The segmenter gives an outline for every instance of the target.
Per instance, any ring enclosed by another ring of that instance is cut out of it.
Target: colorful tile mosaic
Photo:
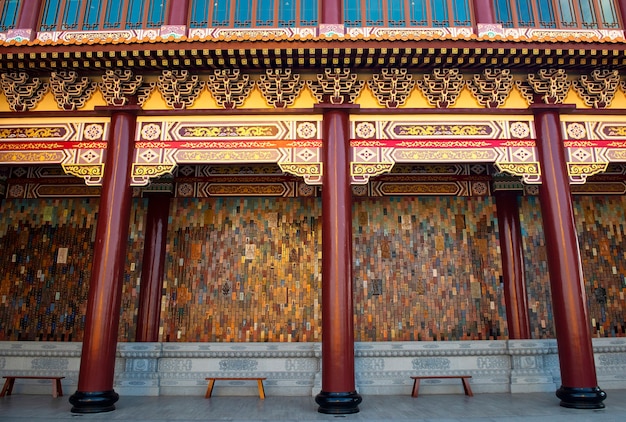
[[[321,340],[321,198],[206,198],[178,198],[171,201],[160,337],[161,341],[222,342],[301,342]],[[439,197],[356,198],[353,206],[354,304],[355,337],[357,341],[467,340],[507,338],[495,205],[492,197]],[[98,199],[4,199],[0,216],[0,258],[3,271],[0,277],[0,340],[81,341],[93,250]],[[626,247],[624,235],[626,196],[574,196],[574,206],[589,303],[590,323],[598,337],[626,336],[624,319],[626,286]],[[532,338],[554,338],[547,264],[538,197],[526,196],[520,201]],[[119,341],[134,341],[139,295],[147,201],[135,198],[131,216],[119,335]]]

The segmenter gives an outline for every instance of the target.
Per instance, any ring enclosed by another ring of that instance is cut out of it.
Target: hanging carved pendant
[[[294,103],[304,86],[305,82],[300,80],[300,75],[296,74],[292,74],[291,69],[267,69],[265,75],[261,75],[257,84],[268,104],[272,105],[276,108],[285,108]]]
[[[209,75],[207,84],[207,88],[213,97],[220,106],[230,110],[243,105],[254,86],[254,81],[250,80],[250,76],[246,74],[241,74],[240,69],[215,69],[213,75]]]

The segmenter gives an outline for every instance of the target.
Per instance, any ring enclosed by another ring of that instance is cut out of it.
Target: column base
[[[605,392],[598,387],[583,388],[569,387],[561,386],[556,392],[556,396],[561,400],[560,404],[562,407],[580,409],[601,409],[606,406],[602,403],[607,397]]]
[[[362,402],[362,398],[356,391],[348,392],[327,392],[321,391],[315,398],[316,403],[319,405],[318,412],[328,414],[347,414],[358,413],[359,411],[358,405]]]
[[[114,403],[118,401],[120,395],[113,390],[108,391],[100,392],[84,392],[76,391],[69,399],[69,401],[73,406],[71,410],[72,413],[98,413],[107,412],[115,410]]]

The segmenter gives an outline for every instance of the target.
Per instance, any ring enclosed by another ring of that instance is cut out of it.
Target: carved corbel
[[[365,83],[364,81],[359,81],[356,74],[352,74],[350,69],[334,69],[326,68],[323,74],[316,74],[316,80],[308,80],[307,83],[319,103],[342,104],[353,103],[360,93]]]
[[[48,89],[49,85],[43,82],[37,77],[30,78],[28,74],[23,71],[18,73],[3,73],[1,76],[1,83],[3,91],[8,101],[10,108],[15,111],[23,111],[32,110],[44,96]]]
[[[546,104],[562,104],[566,97],[572,82],[567,80],[567,75],[564,69],[540,69],[537,74],[528,74],[527,81],[517,80],[516,84],[522,95],[530,105],[537,101],[538,96]]]
[[[207,88],[213,97],[219,105],[227,109],[233,109],[242,105],[247,98],[254,86],[254,81],[250,80],[250,76],[246,74],[241,74],[240,69],[215,69],[213,75],[209,75],[207,84]]]
[[[184,109],[193,105],[193,104],[204,88],[205,83],[199,80],[198,75],[190,75],[187,70],[163,70],[161,75],[158,77],[157,86],[167,105],[175,109]]]
[[[90,81],[88,77],[79,78],[78,73],[74,71],[62,71],[60,72],[52,72],[50,82],[51,90],[57,103],[58,107],[64,110],[74,110],[82,108],[95,91],[98,83]]]
[[[467,82],[467,86],[480,105],[491,108],[495,108],[503,106],[513,87],[513,78],[509,69],[485,69],[482,74],[475,74],[472,79]]]
[[[294,103],[304,86],[305,82],[300,79],[300,75],[296,74],[292,74],[291,69],[267,69],[265,75],[261,75],[257,84],[268,104],[272,105],[276,108],[285,108]]]
[[[380,74],[373,74],[373,79],[368,81],[368,85],[374,94],[380,104],[390,108],[396,108],[404,104],[408,98],[416,83],[406,69],[390,68],[392,69],[382,69]]]
[[[431,105],[442,108],[446,108],[455,104],[465,84],[463,77],[458,69],[433,69],[433,73],[424,75],[422,80],[417,80],[417,85]]]
[[[592,71],[590,75],[581,75],[579,80],[573,81],[573,88],[583,100],[586,105],[596,108],[604,108],[610,106],[620,83],[619,71],[615,70],[611,71],[606,69],[603,70],[597,69]]]
[[[102,81],[98,85],[107,104],[113,106],[123,106],[129,103],[134,103],[142,105],[155,87],[155,83],[143,84],[143,76],[140,75],[134,76],[132,70],[127,70],[116,69],[107,71],[102,77]]]

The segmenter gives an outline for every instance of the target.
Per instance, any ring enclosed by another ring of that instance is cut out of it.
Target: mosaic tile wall
[[[498,251],[497,226],[494,201],[488,197],[459,198],[453,197],[414,197],[410,198],[386,198],[357,201],[354,210],[354,257],[356,338],[360,341],[501,339],[507,335],[505,320],[506,315],[500,282],[501,266]]]
[[[574,211],[581,253],[589,314],[594,336],[602,337],[626,336],[626,238],[625,234],[626,208],[626,196],[598,196],[574,196]],[[554,331],[550,301],[550,291],[548,282],[545,243],[541,229],[540,203],[537,197],[525,197],[522,202],[522,215],[523,237],[525,241],[525,258],[531,322],[534,338],[554,338]]]
[[[162,305],[161,341],[211,341],[218,342],[273,341],[319,341],[321,337],[320,275],[321,271],[321,200],[317,198],[183,198],[172,200]],[[355,199],[353,224],[354,244],[355,336],[358,341],[500,339],[507,337],[502,287],[499,282],[500,267],[495,204],[491,197],[389,197]],[[0,216],[0,340],[81,341],[82,337],[98,199],[53,200],[3,200]],[[594,334],[601,337],[625,336],[626,250],[624,231],[626,196],[576,196],[575,207]],[[531,324],[533,338],[554,338],[554,332],[538,198],[523,197],[521,207]],[[134,341],[147,201],[136,199],[132,210],[119,340]]]
[[[84,326],[84,319],[92,261],[98,199],[59,199],[55,200],[17,200],[3,201],[0,216],[0,263],[2,270],[0,277],[0,340],[27,340],[82,341]],[[136,293],[131,278],[140,272],[126,268],[124,308],[121,325],[120,338],[125,341],[132,332],[134,338],[136,306]],[[141,262],[140,255],[143,245],[139,236],[145,211],[136,200],[131,218],[129,262]]]

